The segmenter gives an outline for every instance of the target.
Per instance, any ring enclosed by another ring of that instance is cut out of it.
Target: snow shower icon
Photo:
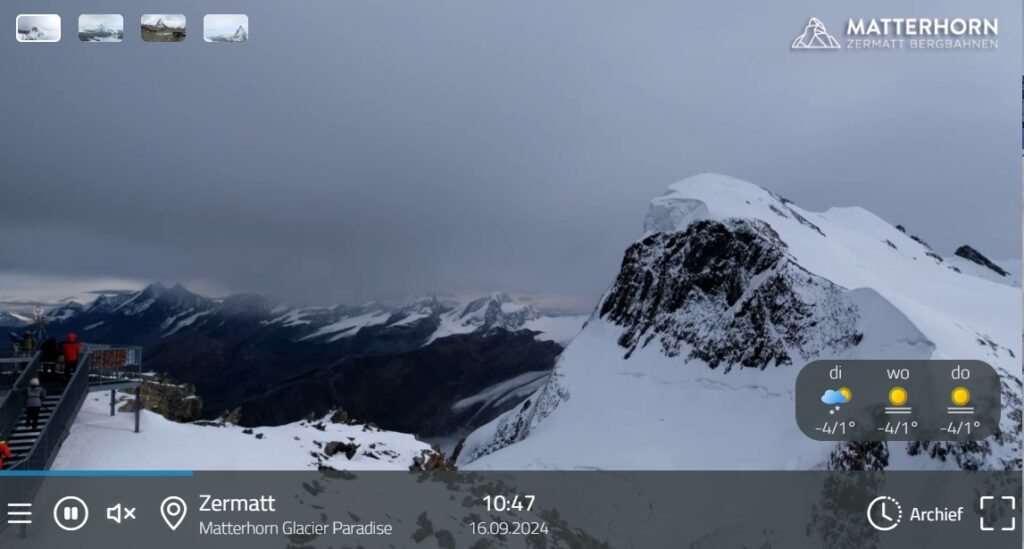
[[[795,38],[791,45],[791,49],[841,49],[839,42],[833,36],[829,34],[823,23],[819,19],[812,17],[808,22],[803,32]]]
[[[829,415],[833,415],[840,410],[840,404],[846,404],[852,400],[852,391],[847,387],[843,387],[834,390],[832,389],[826,390],[821,397],[821,403],[835,407],[829,411]]]

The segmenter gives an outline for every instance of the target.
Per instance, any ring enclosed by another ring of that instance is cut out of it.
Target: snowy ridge
[[[53,469],[108,469],[273,470],[305,470],[328,467],[340,470],[376,470],[391,469],[406,470],[413,465],[413,459],[433,452],[428,445],[417,440],[413,435],[386,431],[363,425],[331,422],[329,416],[313,422],[304,421],[275,427],[246,429],[229,424],[214,426],[174,422],[147,410],[142,411],[140,434],[133,433],[134,413],[117,413],[113,418],[109,414],[109,399],[93,393],[87,399],[53,465]],[[350,445],[350,456],[343,451],[331,454],[328,445],[333,442]]]
[[[667,194],[652,200],[642,239],[628,248],[620,273],[580,335],[567,346],[546,385],[514,409],[469,435],[459,464],[471,468],[538,468],[795,469],[841,467],[849,447],[804,438],[793,422],[793,383],[800,366],[815,358],[977,358],[992,364],[1004,378],[1002,434],[978,445],[893,443],[875,450],[879,468],[1020,468],[1021,366],[1020,288],[953,269],[922,241],[861,208],[834,208],[821,213],[809,212],[753,184],[717,174],[703,174],[672,185]],[[729,434],[709,435],[699,418],[728,418]]]

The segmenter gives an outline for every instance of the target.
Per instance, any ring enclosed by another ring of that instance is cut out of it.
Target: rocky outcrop
[[[413,458],[413,463],[409,468],[410,471],[453,471],[457,469],[454,457],[450,459],[446,457],[439,447],[435,446],[430,450],[423,450],[420,455]]]
[[[360,445],[358,444],[347,442],[334,441],[327,443],[324,447],[324,454],[328,457],[332,457],[340,453],[344,453],[346,457],[350,460],[354,457],[359,449]]]
[[[972,247],[968,245],[963,245],[954,252],[954,255],[960,257],[989,269],[1001,276],[1007,277],[1011,274],[993,262],[988,258]]]
[[[157,378],[147,379],[140,386],[140,396],[143,409],[155,412],[168,419],[179,422],[194,422],[202,417],[203,401],[195,392],[195,387],[188,384],[175,384],[163,376]],[[127,412],[135,412],[136,403],[135,399],[128,399],[119,410]]]

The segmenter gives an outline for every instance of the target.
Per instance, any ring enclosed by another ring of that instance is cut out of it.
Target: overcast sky
[[[735,1],[474,0],[308,1],[299,6],[270,0],[206,2],[171,0],[159,9],[187,15],[189,30],[185,43],[143,44],[137,27],[144,8],[134,1],[110,0],[102,9],[125,16],[124,43],[27,45],[0,39],[0,65],[5,76],[1,131],[0,273],[83,279],[197,282],[226,291],[257,291],[300,302],[349,302],[435,291],[501,290],[566,296],[591,304],[615,276],[624,247],[639,235],[648,201],[675,181],[702,171],[723,172],[756,182],[812,210],[859,204],[923,237],[944,254],[967,242],[995,258],[1020,257],[1020,5],[1012,1],[945,1],[843,3]],[[790,52],[789,45],[814,15],[839,36],[847,17],[912,15],[1000,17],[1000,49],[986,52]],[[205,12],[249,14],[250,41],[230,46],[203,43],[201,25]],[[46,5],[76,26],[81,1],[55,0]],[[2,17],[41,11],[31,0],[8,0]]]
[[[18,31],[23,33],[31,31],[34,28],[51,35],[60,35],[59,20],[49,15],[43,15],[27,14],[23,16],[16,18],[17,27]]]
[[[111,30],[115,30],[123,28],[124,21],[122,16],[118,14],[83,14],[78,19],[78,23],[79,29],[86,30],[97,29],[101,26]]]

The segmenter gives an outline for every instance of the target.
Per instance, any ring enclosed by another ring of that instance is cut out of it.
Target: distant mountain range
[[[142,345],[146,370],[165,372],[175,380],[194,384],[204,401],[204,415],[211,417],[241,407],[243,425],[280,425],[343,407],[355,419],[374,422],[385,428],[439,437],[481,425],[515,403],[515,398],[472,398],[528,374],[534,380],[547,376],[564,344],[578,332],[586,317],[549,313],[496,292],[462,303],[427,296],[394,305],[370,303],[361,306],[293,307],[261,295],[243,294],[216,299],[193,293],[178,283],[169,287],[156,282],[139,291],[103,293],[89,304],[68,302],[46,312],[47,331],[58,336],[73,330],[85,342]],[[26,325],[26,318],[3,313],[0,323],[15,331]]]

